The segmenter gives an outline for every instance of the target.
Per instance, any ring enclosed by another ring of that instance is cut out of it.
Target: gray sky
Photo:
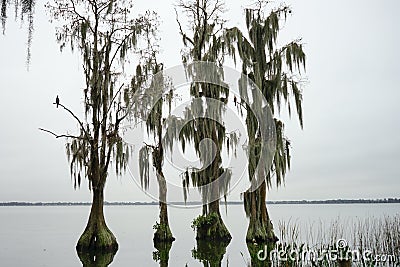
[[[285,186],[271,189],[269,195],[270,200],[349,198],[371,198],[400,197],[400,106],[397,102],[400,97],[400,72],[398,46],[400,39],[398,11],[400,4],[397,0],[375,1],[333,1],[306,0],[302,1],[287,1],[294,10],[281,33],[281,44],[302,36],[307,56],[307,74],[308,82],[304,87],[304,130],[300,130],[297,118],[289,121],[284,111],[281,116],[286,120],[287,134],[293,145],[292,168],[286,179]],[[85,182],[80,190],[75,191],[69,175],[69,171],[64,149],[64,142],[39,131],[40,126],[60,132],[76,130],[75,122],[64,113],[55,109],[52,103],[58,93],[63,102],[79,113],[81,107],[83,82],[78,53],[73,54],[66,50],[60,53],[54,37],[54,27],[48,23],[42,3],[36,5],[35,30],[32,48],[32,62],[28,73],[25,64],[27,31],[18,22],[8,19],[6,36],[0,36],[0,126],[0,201],[90,201],[90,195]],[[161,57],[167,68],[180,64],[181,39],[178,34],[172,1],[161,1],[154,9],[161,17],[160,33],[162,50]],[[110,175],[106,191],[106,199],[110,201],[142,201],[151,200],[136,185],[129,175],[118,178]],[[241,6],[233,1],[226,1],[228,10],[225,15],[228,20],[228,26],[243,26],[244,19]],[[136,1],[136,7],[141,11],[150,8],[147,1]],[[227,199],[236,200],[240,197],[237,192]]]

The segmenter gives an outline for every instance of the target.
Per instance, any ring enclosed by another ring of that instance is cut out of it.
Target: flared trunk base
[[[156,224],[156,230],[154,234],[153,239],[154,244],[159,243],[172,243],[175,239],[172,234],[172,233],[168,224]]]
[[[90,227],[86,228],[77,243],[76,248],[77,252],[89,252],[93,251],[100,252],[98,251],[105,252],[116,252],[118,249],[118,244],[115,237],[112,232],[108,229],[106,225],[99,227]]]
[[[274,233],[273,226],[268,213],[266,203],[266,185],[265,181],[254,191],[246,191],[244,197],[244,204],[246,213],[250,219],[246,237],[247,242],[267,243],[271,243],[275,244],[279,240]]]
[[[254,223],[250,222],[247,233],[246,237],[246,241],[248,242],[267,243],[275,243],[279,240],[275,234],[274,233],[273,228],[271,223],[266,223],[267,225],[259,223]]]
[[[226,227],[219,214],[213,212],[205,216],[200,216],[195,220],[193,224],[197,230],[196,235],[196,240],[207,241],[229,241],[232,239],[231,235]]]
[[[84,231],[78,241],[76,248],[77,252],[116,252],[118,249],[118,244],[114,235],[109,229],[106,224],[104,217],[103,209],[104,201],[103,187],[93,189],[93,200],[89,217],[87,225]]]

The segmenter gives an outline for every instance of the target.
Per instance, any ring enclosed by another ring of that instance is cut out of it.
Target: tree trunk
[[[202,224],[197,226],[196,240],[207,241],[211,240],[216,241],[230,241],[232,237],[231,236],[222,219],[219,209],[219,201],[218,194],[219,189],[215,185],[211,188],[212,194],[215,200],[208,204],[208,209],[209,213],[205,216],[207,223]]]
[[[266,205],[266,184],[264,180],[258,189],[254,191],[249,193],[250,194],[251,208],[249,225],[246,237],[246,241],[251,242],[263,242],[274,243],[279,240],[274,233],[272,223],[269,217]]]
[[[99,186],[101,187],[93,188],[93,199],[89,219],[87,225],[78,242],[76,248],[78,252],[96,251],[110,252],[114,252],[118,250],[118,244],[113,234],[109,229],[106,224],[104,217],[103,209],[104,199],[104,186]]]
[[[169,226],[167,206],[166,200],[167,192],[167,187],[165,178],[162,171],[158,171],[160,172],[157,174],[159,189],[159,202],[160,212],[159,216],[160,222],[159,224],[156,224],[156,231],[154,234],[153,240],[155,243],[158,242],[172,242],[176,239],[173,236]]]
[[[210,151],[215,157],[211,165],[208,167],[212,174],[211,191],[207,193],[211,195],[211,199],[214,200],[207,205],[203,205],[203,217],[206,218],[206,223],[197,226],[196,239],[204,241],[208,240],[225,241],[230,241],[232,237],[231,236],[222,219],[219,208],[220,190],[219,183],[215,181],[221,177],[219,176],[223,173],[223,169],[220,166],[222,162],[221,155],[221,149],[217,147],[216,151]],[[218,140],[215,123],[211,125],[212,130],[211,137],[215,144],[218,144]],[[204,211],[206,211],[206,215],[204,215]]]
[[[261,211],[262,221],[265,226],[266,230],[267,237],[267,241],[277,242],[279,240],[278,239],[275,234],[274,234],[272,221],[271,221],[267,210],[266,199],[266,195],[267,191],[266,187],[266,183],[265,181],[261,184],[260,191],[260,195]]]

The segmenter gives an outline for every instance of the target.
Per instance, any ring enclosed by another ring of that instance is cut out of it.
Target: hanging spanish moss
[[[225,32],[225,39],[231,43],[235,42],[242,64],[242,70],[258,87],[267,101],[275,117],[274,122],[276,130],[276,149],[271,170],[262,177],[257,177],[256,167],[260,160],[260,134],[258,121],[246,101],[241,105],[246,111],[246,120],[248,139],[248,152],[249,156],[248,173],[251,183],[256,179],[262,179],[262,183],[255,189],[251,188],[243,194],[245,211],[250,220],[246,238],[247,241],[260,241],[275,242],[277,239],[273,231],[273,226],[268,214],[266,206],[266,190],[271,187],[274,177],[277,186],[281,185],[290,166],[290,141],[284,134],[284,123],[278,117],[282,104],[287,106],[289,114],[291,114],[291,99],[294,99],[298,118],[300,122],[300,126],[303,127],[302,96],[299,86],[301,70],[305,68],[305,55],[302,47],[301,40],[295,40],[282,47],[277,47],[276,43],[281,26],[292,10],[286,5],[272,10],[268,15],[264,14],[263,8],[267,1],[260,1],[258,8],[250,9],[245,9],[247,37],[237,27],[229,29]],[[248,96],[248,90],[243,83],[239,82],[240,92],[242,100],[246,100]]]
[[[56,37],[62,51],[68,44],[72,50],[77,49],[81,56],[86,86],[83,90],[83,106],[85,114],[83,119],[79,118],[63,103],[62,97],[56,99],[56,105],[69,113],[77,122],[79,129],[76,135],[58,135],[46,130],[57,137],[67,137],[66,151],[70,165],[71,175],[75,188],[81,186],[82,178],[86,178],[93,197],[92,205],[88,221],[85,229],[78,241],[76,248],[78,252],[95,251],[115,251],[119,248],[115,237],[108,227],[106,223],[103,211],[104,199],[104,191],[109,169],[113,165],[117,175],[121,175],[126,169],[131,152],[131,147],[122,141],[120,125],[122,121],[129,118],[132,96],[145,82],[145,77],[150,68],[146,60],[141,60],[131,83],[124,81],[124,63],[128,57],[137,52],[139,38],[145,39],[147,44],[153,40],[149,38],[155,34],[154,24],[156,17],[150,12],[137,18],[133,17],[131,13],[131,4],[127,1],[113,1],[55,0],[48,3],[46,7],[54,21],[62,25],[56,29]]]
[[[26,21],[28,25],[27,28],[28,32],[27,41],[27,51],[26,62],[28,69],[30,64],[31,56],[31,46],[33,38],[34,26],[34,16],[36,0],[1,0],[1,9],[0,14],[1,20],[1,24],[3,35],[6,31],[6,24],[8,16],[10,12],[8,7],[13,6],[14,8],[14,15],[15,19],[20,18],[21,23]]]
[[[146,190],[148,189],[150,180],[150,153],[159,188],[159,205],[160,209],[159,220],[153,227],[155,231],[153,239],[155,245],[160,246],[164,246],[160,243],[170,243],[175,240],[170,229],[168,217],[167,204],[167,183],[163,171],[164,149],[164,144],[162,140],[163,134],[163,104],[167,102],[169,107],[169,111],[171,111],[172,89],[168,89],[169,84],[165,82],[162,72],[162,64],[158,64],[154,56],[153,59],[153,73],[149,87],[146,89],[146,93],[141,95],[136,99],[135,104],[142,112],[148,110],[140,115],[145,115],[146,121],[147,132],[155,137],[155,145],[146,144],[139,150],[139,170],[142,187]]]
[[[192,0],[194,1],[179,2],[179,7],[189,18],[190,29],[187,34],[183,29],[177,14],[177,20],[185,49],[182,55],[183,61],[186,67],[187,75],[194,80],[203,80],[207,77],[221,82],[217,84],[194,82],[190,85],[190,95],[192,99],[190,107],[185,110],[183,119],[173,117],[168,120],[168,129],[179,125],[180,132],[169,131],[165,141],[170,142],[175,139],[179,140],[184,152],[186,143],[192,142],[197,155],[200,160],[201,168],[188,168],[183,175],[184,196],[186,201],[186,191],[190,184],[198,188],[202,197],[203,207],[202,214],[193,221],[193,226],[196,231],[196,240],[230,240],[231,236],[222,219],[219,208],[220,198],[227,194],[231,177],[231,170],[222,167],[221,149],[224,145],[235,146],[234,138],[229,139],[224,125],[220,123],[229,95],[229,87],[223,83],[223,72],[219,69],[210,72],[207,67],[202,68],[202,64],[191,64],[191,62],[202,61],[213,62],[217,67],[221,66],[224,60],[226,44],[223,40],[222,32],[224,21],[221,16],[225,8],[221,1],[205,0]]]

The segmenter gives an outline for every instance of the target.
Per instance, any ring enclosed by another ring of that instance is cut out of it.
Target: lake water
[[[86,206],[56,207],[45,206],[41,207],[0,207],[0,266],[83,266],[75,251],[76,243],[85,226],[90,207]],[[105,206],[105,214],[108,225],[115,235],[119,244],[119,249],[110,266],[160,266],[157,262],[153,260],[153,253],[154,249],[152,241],[153,230],[152,226],[158,218],[158,206]],[[327,224],[338,217],[346,219],[392,216],[400,214],[400,204],[383,204],[325,205],[276,205],[268,205],[270,215],[276,228],[279,221],[296,221],[300,223],[319,221]],[[185,209],[170,207],[169,210],[171,230],[176,238],[169,253],[169,266],[204,266],[201,262],[192,256],[192,250],[196,247],[195,234],[190,227],[192,220],[200,214],[200,209],[189,208]],[[245,241],[245,237],[248,223],[241,205],[231,205],[227,206],[228,214],[225,213],[225,206],[221,205],[221,211],[225,222],[233,237],[224,254],[221,266],[246,266],[246,260],[250,258]]]

